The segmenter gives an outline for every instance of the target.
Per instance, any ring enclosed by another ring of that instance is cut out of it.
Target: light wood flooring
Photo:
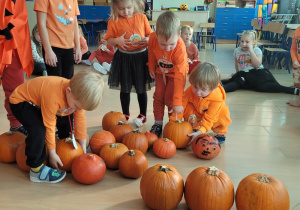
[[[260,93],[252,91],[239,90],[227,94],[227,101],[231,114],[232,123],[229,127],[225,145],[223,144],[219,156],[212,160],[203,160],[194,156],[191,148],[180,150],[170,159],[161,159],[155,156],[152,151],[146,153],[149,167],[161,163],[168,164],[176,168],[185,180],[190,172],[194,169],[201,166],[215,166],[227,173],[233,182],[235,190],[243,178],[253,173],[264,173],[275,177],[282,181],[290,195],[291,210],[300,210],[300,141],[299,137],[300,131],[300,108],[291,107],[285,104],[290,100],[296,100],[297,96],[280,93]],[[101,181],[92,185],[83,185],[76,182],[70,173],[61,183],[54,184],[36,183],[30,182],[28,173],[21,171],[16,164],[0,163],[0,209],[138,209],[148,209],[141,197],[139,187],[140,179],[129,179],[122,177],[118,171],[108,170]],[[233,51],[236,44],[218,44],[216,53],[208,46],[200,51],[200,60],[212,62],[221,69],[223,78],[227,77],[234,72],[234,66]],[[101,128],[101,120],[104,114],[112,110],[121,111],[119,96],[119,91],[111,90],[106,86],[102,103],[96,111],[87,112],[87,128],[90,135]],[[0,110],[0,133],[6,132],[9,128],[9,124],[6,118],[6,112],[3,105],[4,95],[1,86],[0,99],[1,103]],[[273,69],[273,73],[280,83],[289,86],[293,84],[291,75],[285,70]],[[140,130],[145,131],[153,125],[153,105],[152,107],[154,88],[148,94],[148,121]],[[138,115],[139,111],[136,94],[132,94],[130,110],[132,118]],[[176,209],[188,209],[184,197]],[[76,71],[87,68],[92,70],[92,66],[76,65]],[[169,120],[165,117],[164,124]],[[107,74],[104,78],[107,84]],[[235,203],[231,209],[236,209]]]

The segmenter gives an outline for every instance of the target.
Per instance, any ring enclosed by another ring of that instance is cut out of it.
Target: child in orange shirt
[[[135,0],[113,0],[111,3],[111,17],[108,23],[107,33],[105,39],[109,45],[118,47],[118,49],[114,55],[112,64],[110,70],[108,81],[110,88],[120,90],[120,97],[123,113],[128,121],[130,114],[129,110],[130,100],[130,92],[132,91],[136,92],[140,109],[139,115],[134,119],[134,123],[139,127],[143,125],[146,121],[147,105],[147,90],[150,90],[152,81],[149,75],[147,66],[148,58],[148,52],[147,47],[150,34],[152,30],[146,17],[140,9],[139,2]]]
[[[30,180],[33,182],[41,182],[56,183],[62,180],[65,176],[67,172],[60,170],[56,170],[47,166],[43,165],[46,158],[46,152],[45,143],[48,150],[49,158],[49,164],[57,169],[62,165],[60,157],[56,154],[55,135],[55,130],[57,115],[61,116],[70,116],[71,113],[74,113],[74,128],[70,128],[71,121],[69,117],[69,128],[64,128],[58,127],[58,133],[62,129],[66,129],[72,133],[72,139],[74,144],[76,138],[86,154],[86,123],[85,110],[94,110],[101,102],[104,83],[100,74],[90,71],[80,71],[69,80],[64,78],[55,76],[39,77],[32,79],[16,88],[9,98],[10,106],[13,113],[19,121],[23,124],[24,128],[28,131],[28,135],[26,139],[26,148],[25,153],[27,157],[26,164],[31,167],[30,174]]]
[[[193,34],[193,28],[187,25],[181,27],[181,37],[183,40],[186,46],[187,56],[188,54],[189,70],[189,74],[200,62],[198,56],[198,49],[196,45],[192,42],[191,41]]]
[[[93,51],[89,58],[86,60],[82,60],[82,63],[84,63],[88,65],[91,65],[91,63],[95,57],[98,61],[98,62],[93,63],[93,67],[98,71],[103,74],[107,74],[110,70],[111,63],[115,52],[114,47],[110,45],[107,45],[107,42],[104,38],[107,32],[106,30],[101,30],[97,38],[99,43],[98,42],[98,47],[96,51]]]
[[[225,90],[223,88],[220,84],[220,73],[217,67],[210,63],[205,62],[200,64],[194,69],[190,75],[189,80],[191,84],[186,90],[183,97],[183,104],[184,110],[182,114],[177,115],[177,119],[181,119],[183,117],[185,121],[190,122],[196,132],[189,134],[189,136],[192,136],[192,141],[199,135],[208,131],[211,130],[216,133],[218,133],[216,137],[220,144],[225,142],[225,135],[227,131],[229,124],[231,124],[230,113],[227,105],[225,104],[226,96]],[[176,120],[174,114],[170,120]]]
[[[90,57],[91,53],[88,49],[87,41],[86,40],[83,33],[82,28],[79,24],[78,26],[79,36],[80,47],[81,51],[81,55],[82,55],[81,59],[84,60],[88,59]],[[75,57],[75,54],[74,55]]]
[[[182,98],[186,81],[186,77],[189,69],[188,65],[186,48],[184,42],[180,36],[180,21],[174,13],[170,11],[166,11],[159,16],[156,23],[156,31],[150,35],[148,47],[149,53],[149,59],[148,64],[150,76],[156,80],[156,87],[154,95],[153,108],[155,123],[151,128],[151,132],[156,134],[159,138],[162,132],[163,119],[165,107],[166,105],[169,111],[178,114],[183,111]]]

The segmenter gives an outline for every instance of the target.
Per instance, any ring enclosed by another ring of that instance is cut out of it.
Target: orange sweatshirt
[[[189,116],[193,114],[197,117],[197,124],[193,128],[199,129],[203,133],[204,133],[216,127],[221,127],[225,128],[219,133],[223,135],[227,132],[227,128],[231,122],[230,115],[228,107],[225,103],[226,95],[223,88],[219,83],[219,86],[214,90],[205,98],[200,98],[195,95],[192,90],[192,86],[187,88],[184,94],[183,101],[184,113],[180,115],[177,115],[177,119],[182,119],[182,116],[186,122],[188,120]],[[175,120],[174,116],[173,114],[171,120]]]
[[[69,80],[61,77],[53,76],[49,76],[45,77],[39,77],[32,79],[25,83],[17,87],[11,95],[9,99],[10,103],[15,104],[26,101],[32,103],[41,108],[42,115],[44,124],[46,128],[46,136],[45,134],[47,149],[55,149],[55,137],[56,115],[63,116],[69,115],[74,112],[75,130],[75,138],[81,140],[86,139],[87,135],[86,130],[86,119],[84,110],[75,111],[71,109],[68,109],[68,106],[66,98],[66,90],[69,84]]]
[[[182,98],[184,90],[182,84],[185,84],[186,76],[189,69],[187,57],[186,47],[182,39],[179,37],[177,45],[173,50],[168,52],[161,49],[158,42],[155,31],[149,36],[148,53],[148,63],[149,71],[157,71],[155,72],[162,75],[164,71],[166,77],[174,77],[174,85],[173,106],[178,105],[178,106],[182,105]]]
[[[296,59],[299,63],[300,61],[300,27],[298,27],[295,31],[293,35],[292,46],[291,44],[290,55],[291,53],[292,62],[296,61]]]

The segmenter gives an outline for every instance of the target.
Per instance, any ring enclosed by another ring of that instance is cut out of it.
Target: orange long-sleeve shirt
[[[174,87],[173,104],[178,106],[182,105],[182,98],[184,90],[182,84],[184,84],[189,69],[187,57],[186,47],[182,39],[179,37],[176,47],[171,51],[168,52],[161,49],[158,42],[155,31],[149,36],[148,51],[148,63],[149,71],[157,71],[155,72],[162,75],[164,71],[166,77],[174,77]]]
[[[296,61],[296,60],[300,62],[300,27],[298,27],[295,31],[293,35],[293,38],[291,47],[290,52],[292,60],[292,62]]]
[[[47,149],[55,149],[55,137],[56,115],[63,116],[69,115],[74,112],[75,130],[75,138],[80,140],[85,139],[87,135],[86,130],[86,119],[84,110],[76,110],[68,109],[68,106],[66,98],[66,90],[69,84],[69,80],[61,77],[51,76],[46,77],[39,77],[32,79],[25,83],[17,87],[11,95],[9,99],[10,103],[17,104],[25,101],[30,102],[41,108],[42,115],[44,124],[46,129],[46,136],[45,134]]]
[[[81,53],[82,55],[86,53],[87,51],[88,53],[88,47],[86,39],[82,36],[81,36],[79,40],[80,42]]]
[[[231,122],[230,115],[228,107],[225,103],[226,97],[225,91],[219,83],[219,86],[214,90],[205,98],[200,98],[195,95],[192,90],[192,86],[188,87],[185,92],[183,98],[183,104],[184,110],[183,114],[177,115],[177,119],[182,119],[182,116],[186,122],[188,120],[189,116],[193,114],[197,117],[197,124],[193,128],[200,128],[199,130],[204,133],[219,125],[223,125],[223,127],[227,127]],[[175,120],[173,115],[171,120]]]

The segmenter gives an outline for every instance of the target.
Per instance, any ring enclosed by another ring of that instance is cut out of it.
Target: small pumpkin
[[[159,164],[154,166],[147,169],[142,176],[140,184],[140,189],[141,195],[143,199],[147,206],[148,206],[152,209],[174,209],[178,205],[182,198],[183,194],[184,183],[182,177],[177,170],[173,166],[163,164]]]
[[[111,128],[117,125],[119,121],[123,121],[127,123],[125,116],[120,112],[111,111],[107,113],[106,113],[103,118],[102,121],[102,126],[103,130],[109,131]]]
[[[166,138],[160,138],[154,143],[153,147],[153,151],[158,157],[168,159],[166,158],[170,158],[174,156],[176,152],[176,146],[174,142]]]
[[[3,162],[9,163],[16,162],[16,153],[17,149],[21,144],[25,142],[25,140],[26,136],[23,134],[19,132],[7,131],[9,132],[4,133],[0,135],[0,161]]]
[[[145,135],[148,141],[148,149],[151,149],[152,148],[155,141],[158,140],[158,136],[156,134],[152,133],[148,130],[145,132]]]
[[[217,140],[213,135],[209,134],[201,134],[194,139],[192,145],[192,149],[195,155],[200,158],[203,159],[212,159],[219,155],[221,148],[221,147]]]
[[[116,141],[114,135],[108,131],[102,130],[95,132],[92,136],[90,142],[90,148],[92,152],[93,153],[99,155],[101,150],[104,145],[111,143],[115,143]]]
[[[188,9],[188,4],[181,4],[180,6],[180,10],[184,10],[187,11]]]
[[[166,138],[171,139],[175,144],[177,149],[178,148],[186,148],[191,139],[192,138],[187,135],[193,132],[193,129],[189,122],[182,121],[179,120],[175,121],[169,121],[165,126],[163,130],[163,137]]]
[[[106,172],[106,167],[104,161],[97,155],[91,153],[87,153],[82,155],[81,155],[74,159],[72,166],[72,174],[75,180],[83,184],[93,184],[100,181],[104,176]]]
[[[107,167],[107,168],[114,169],[118,169],[119,161],[119,160],[124,153],[128,151],[128,150],[127,146],[121,143],[114,143],[110,144],[106,144],[105,147],[104,145],[100,152],[100,156],[104,161]]]
[[[144,153],[144,155],[147,151],[148,147],[148,141],[144,133],[142,133],[137,129],[125,135],[122,140],[122,143],[128,147],[128,149],[137,149]]]
[[[146,157],[141,151],[137,150],[129,150],[122,155],[119,161],[119,170],[122,175],[128,178],[136,178],[134,179],[141,177],[148,167],[148,162]]]
[[[237,210],[246,210],[261,209],[284,210],[290,210],[290,200],[288,192],[286,188],[281,181],[276,178],[272,176],[260,173],[255,173],[250,175],[249,175],[242,180],[237,187],[235,201]]]
[[[119,120],[118,125],[117,125],[111,128],[110,131],[114,136],[116,140],[116,142],[120,143],[122,142],[122,138],[128,133],[132,131],[133,131],[133,129],[129,124],[125,124],[125,122],[124,121],[120,121]]]
[[[74,148],[72,141],[72,139],[68,137],[69,138],[62,139],[57,142],[56,147],[56,152],[57,154],[60,158],[63,164],[63,166],[60,166],[60,169],[70,172],[71,170],[72,164],[75,158],[83,154],[84,154],[83,150],[80,144],[76,141],[77,147],[77,149]]]
[[[228,175],[224,172],[213,166],[211,167],[200,167],[193,170],[188,176],[185,183],[184,197],[187,204],[190,209],[224,209],[228,210],[232,207],[234,200],[234,187],[232,182]]]

